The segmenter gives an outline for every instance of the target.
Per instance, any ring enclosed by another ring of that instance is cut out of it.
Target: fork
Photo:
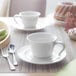
[[[15,67],[11,62],[9,58],[8,52],[7,48],[3,48],[2,50],[1,48],[2,55],[8,62],[10,70],[15,70]]]

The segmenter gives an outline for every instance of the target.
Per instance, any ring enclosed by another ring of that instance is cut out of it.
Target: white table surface
[[[64,30],[63,26],[62,25],[64,24],[56,22],[54,22],[56,21],[52,19],[51,16],[50,14],[46,19],[46,23],[47,21],[46,25],[48,22],[48,26],[46,28],[42,29],[43,30],[28,32],[30,31],[21,31],[16,29],[12,26],[11,25],[15,24],[13,22],[13,18],[11,17],[12,18],[7,17],[9,18],[0,18],[1,21],[5,22],[8,26],[9,27],[10,27],[10,31],[11,31],[10,35],[11,39],[10,37],[10,43],[16,44],[15,45],[17,49],[18,49],[25,45],[27,45],[26,38],[27,35],[34,32],[40,32],[40,31],[52,33],[57,35],[58,36],[58,40],[60,40],[64,42],[65,43],[67,55],[65,59],[59,63],[51,65],[46,65],[48,66],[44,65],[44,66],[39,65],[35,65],[24,62],[19,59],[18,60],[18,64],[20,64],[16,67],[16,71],[10,71],[7,63],[4,58],[1,58],[0,61],[1,59],[0,63],[1,61],[0,66],[0,75],[2,74],[3,76],[7,75],[8,76],[10,73],[10,76],[15,75],[13,76],[17,75],[22,76],[26,75],[30,76],[28,75],[34,75],[32,76],[36,75],[40,75],[43,76],[44,74],[45,73],[46,73],[45,76],[48,75],[48,76],[54,73],[55,73],[61,69],[63,68],[61,67],[63,67],[74,59],[75,59],[76,55],[75,56],[76,51],[75,50],[76,42],[71,40],[70,39],[67,34]],[[4,67],[5,64],[5,69]],[[41,19],[42,21],[42,18]]]

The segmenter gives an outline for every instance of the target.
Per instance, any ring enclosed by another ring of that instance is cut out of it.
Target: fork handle
[[[13,65],[18,65],[15,55],[15,53],[13,53]]]
[[[8,57],[7,56],[8,63],[11,70],[15,70],[16,69],[14,65],[13,65]]]

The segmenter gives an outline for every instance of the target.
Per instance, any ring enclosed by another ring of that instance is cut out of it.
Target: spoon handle
[[[13,65],[18,65],[15,55],[15,53],[13,53]]]
[[[16,69],[13,65],[8,57],[6,57],[9,64],[11,70],[15,70]]]

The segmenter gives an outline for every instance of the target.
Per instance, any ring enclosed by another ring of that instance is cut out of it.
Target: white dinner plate
[[[28,31],[35,31],[40,30],[44,28],[49,25],[49,24],[46,18],[40,18],[37,23],[35,28],[25,28],[23,24],[22,23],[22,22],[18,17],[16,23],[13,18],[13,22],[12,26],[19,30]]]
[[[40,65],[47,64],[51,64],[59,62],[63,60],[66,56],[66,50],[65,50],[59,55],[58,56],[58,52],[61,48],[61,46],[58,46],[54,48],[55,52],[53,52],[52,56],[47,58],[38,58],[34,56],[33,55],[31,51],[31,49],[29,45],[28,46],[24,46],[17,51],[17,54],[19,58],[25,62],[31,63],[34,64],[42,64]]]

